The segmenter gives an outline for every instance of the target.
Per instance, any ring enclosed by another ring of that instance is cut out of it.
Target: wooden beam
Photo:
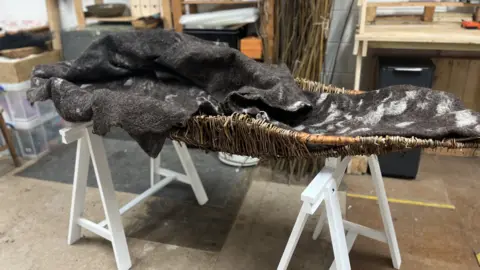
[[[58,0],[46,0],[47,13],[49,26],[50,30],[53,34],[53,48],[56,50],[61,50],[61,39],[60,35],[61,27],[59,9],[58,4]]]
[[[422,20],[426,22],[433,22],[433,20],[435,12],[435,6],[426,6],[425,8],[424,6],[424,11],[423,15]]]
[[[74,4],[75,12],[77,19],[77,28],[80,29],[84,29],[86,25],[85,17],[83,9],[83,1],[81,0],[74,0]]]
[[[182,16],[182,1],[180,0],[172,0],[172,5],[173,21],[173,25],[176,32],[182,32],[183,28],[179,21],[181,16]]]
[[[370,2],[366,5],[370,6],[383,7],[410,7],[415,6],[432,7],[436,7],[440,6],[445,7],[476,7],[480,6],[480,4],[476,4],[457,2]]]
[[[371,7],[367,6],[366,15],[366,21],[369,22],[374,22],[376,18],[376,16],[377,8],[375,7]]]
[[[173,29],[174,23],[173,25],[172,14],[171,0],[162,0],[162,7],[163,15],[162,13],[164,25],[164,29]]]
[[[263,53],[264,57],[264,61],[267,63],[273,63],[275,43],[274,33],[275,31],[275,21],[274,17],[275,11],[275,0],[264,0],[264,5],[266,5],[266,14],[262,14],[261,24],[262,24],[263,33],[266,45],[264,46],[265,50]]]

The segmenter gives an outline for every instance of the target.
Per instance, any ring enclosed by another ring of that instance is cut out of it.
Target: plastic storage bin
[[[26,92],[30,86],[30,82],[28,81],[16,84],[1,84],[0,89],[3,90],[2,95],[2,99],[0,99],[0,103],[8,113],[8,120],[5,121],[12,123],[16,128],[23,129],[30,129],[56,116],[57,114],[54,106],[51,100],[36,103],[32,106],[26,97]],[[1,100],[6,100],[6,107],[4,102]]]
[[[222,46],[227,46],[238,50],[240,47],[240,41],[245,35],[247,27],[243,26],[237,29],[192,29],[194,28],[189,29],[187,28],[183,29],[183,33],[185,33],[206,40],[216,42],[217,45]]]
[[[33,158],[37,157],[41,154],[49,150],[49,147],[47,139],[47,134],[44,125],[39,125],[31,129],[26,130],[16,129],[16,136],[18,145],[20,149],[20,154],[24,157],[29,158]]]

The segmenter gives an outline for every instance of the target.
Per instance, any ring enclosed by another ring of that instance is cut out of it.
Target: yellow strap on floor
[[[398,199],[392,198],[388,198],[388,201],[392,203],[406,204],[411,205],[416,205],[420,206],[431,207],[449,209],[455,209],[455,206],[450,204],[446,204],[432,203],[417,201]],[[377,200],[379,199],[375,196],[358,194],[351,193],[347,193],[348,197],[365,199],[372,200]]]

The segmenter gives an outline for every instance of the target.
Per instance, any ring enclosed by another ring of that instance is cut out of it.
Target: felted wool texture
[[[169,132],[176,127],[181,127],[192,115],[229,115],[233,113],[242,113],[266,120],[285,128],[317,134],[350,136],[385,135],[413,136],[421,138],[463,138],[480,137],[479,113],[465,109],[460,100],[448,93],[407,85],[393,86],[356,95],[334,94],[304,91],[295,82],[289,70],[283,65],[269,65],[257,62],[245,56],[237,50],[221,46],[185,34],[158,29],[112,33],[98,39],[76,60],[37,66],[32,73],[32,86],[27,95],[30,102],[52,99],[60,115],[66,120],[72,122],[93,121],[93,132],[105,136],[113,126],[122,127],[152,157],[157,156]]]

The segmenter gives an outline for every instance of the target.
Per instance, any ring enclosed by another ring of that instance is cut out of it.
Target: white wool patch
[[[300,125],[293,128],[293,129],[297,131],[301,131],[305,129],[305,126],[304,125]]]
[[[383,103],[389,100],[392,96],[392,92],[389,92],[387,97],[382,100],[381,102]]]
[[[326,100],[325,99],[328,97],[328,93],[322,93],[318,99],[317,98],[316,105],[321,105],[322,102]]]
[[[287,110],[294,111],[294,110],[298,110],[303,104],[303,102],[302,101],[298,101],[293,104],[287,107]]]
[[[417,92],[415,91],[406,91],[405,94],[406,94],[406,98],[409,100],[411,99],[415,99],[417,95]]]
[[[419,108],[423,110],[427,109],[428,107],[428,102],[424,101],[426,102],[423,102],[417,103],[417,108]]]
[[[165,101],[173,101],[174,98],[178,96],[179,95],[171,94],[169,96],[168,94],[165,98]]]
[[[350,133],[356,133],[369,131],[372,129],[368,128],[360,128],[355,130],[354,130]]]
[[[62,79],[58,78],[54,78],[54,84],[57,88],[61,88],[60,87],[62,83]]]
[[[351,120],[352,119],[352,115],[347,113],[347,114],[344,115],[344,118],[347,120]]]
[[[410,121],[409,122],[405,122],[399,123],[395,125],[396,127],[403,128],[408,126],[416,122]]]
[[[477,117],[470,112],[472,111],[467,110],[464,110],[456,112],[455,113],[456,126],[459,127],[469,126],[474,124],[477,123]]]
[[[474,129],[476,130],[474,131],[480,132],[480,124],[478,125],[476,125]]]
[[[330,124],[330,125],[327,126],[327,131],[330,131],[335,129],[335,126]]]
[[[324,125],[325,124],[329,123],[333,121],[338,121],[337,118],[337,117],[341,116],[342,112],[339,110],[335,110],[337,111],[330,112],[330,109],[333,107],[330,107],[329,112],[327,117],[323,122],[312,125],[312,127],[320,127]],[[335,106],[336,108],[336,105]]]
[[[92,85],[93,84],[83,84],[79,87],[82,89],[86,88]]]
[[[125,80],[124,86],[131,86],[133,84],[133,80],[134,79],[130,78],[126,81]]]
[[[342,134],[343,134],[350,130],[352,128],[348,127],[345,127],[347,128],[344,128],[338,131],[337,133]]]
[[[436,110],[437,115],[442,115],[450,111],[451,111],[452,101],[453,100],[447,99],[446,99],[442,101],[437,105]]]
[[[358,107],[362,106],[363,103],[363,99],[361,99],[358,104]]]
[[[361,122],[365,125],[375,125],[380,121],[384,114],[384,105],[382,104],[380,104],[376,109],[371,111],[362,117],[356,117],[355,120]]]
[[[337,110],[337,106],[338,108],[337,104],[333,103],[331,103],[331,105],[328,110],[328,113],[332,113]]]
[[[393,101],[386,105],[385,110],[385,115],[399,115],[403,113],[406,109],[407,108],[407,104],[406,100],[400,100],[398,101]]]

